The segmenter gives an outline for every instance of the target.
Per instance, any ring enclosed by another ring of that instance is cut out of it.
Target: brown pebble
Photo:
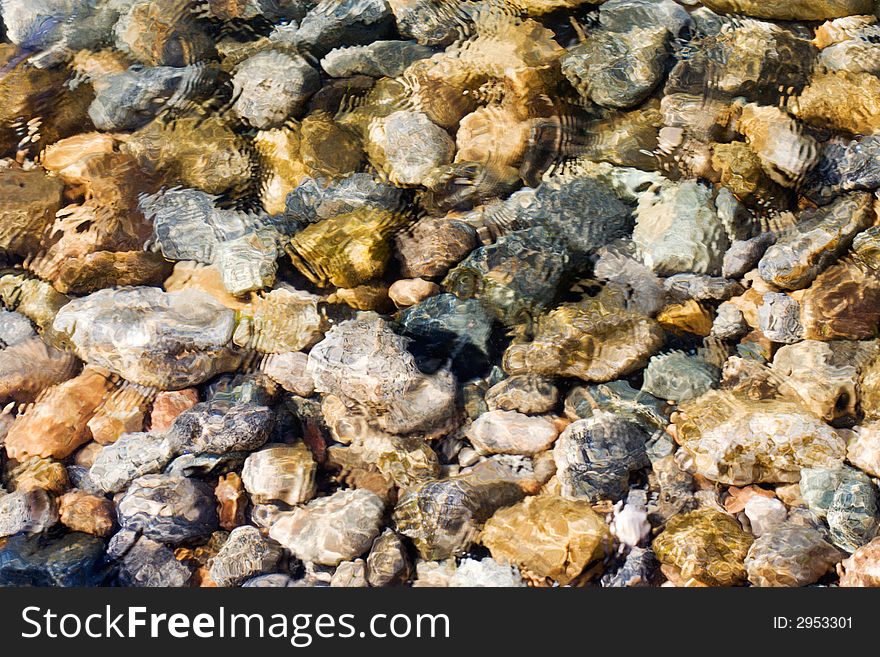
[[[224,529],[231,530],[246,523],[247,496],[240,477],[235,471],[219,478],[214,494],[218,502],[218,514],[220,521],[220,526]]]
[[[198,391],[194,388],[189,388],[177,391],[160,392],[155,399],[151,413],[151,432],[164,432],[169,429],[178,415],[198,403]]]
[[[114,529],[115,510],[112,501],[104,497],[91,494],[81,490],[72,490],[59,498],[60,508],[60,519],[63,524],[72,530],[99,536],[106,536],[112,533]]]

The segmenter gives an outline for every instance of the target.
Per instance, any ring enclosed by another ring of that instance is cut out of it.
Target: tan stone
[[[528,498],[513,506],[497,511],[485,524],[480,540],[490,551],[494,559],[502,563],[512,563],[538,577],[549,577],[563,585],[569,583],[580,575],[588,564],[610,553],[613,541],[609,528],[601,517],[592,510],[590,503],[584,500],[571,500],[553,495],[541,495]]]
[[[36,457],[31,457],[11,470],[8,477],[15,491],[29,491],[39,488],[58,495],[62,494],[69,486],[68,476],[64,465],[57,461],[50,459],[43,459]]]
[[[868,73],[850,73],[845,71],[821,72],[814,76],[810,83],[796,100],[792,101],[792,110],[796,116],[807,123],[820,127],[846,131],[857,134],[871,134],[880,129],[880,78]]]
[[[859,548],[848,558],[842,561],[837,567],[837,571],[840,576],[839,586],[844,587],[880,587],[880,536]]]
[[[112,501],[104,497],[91,494],[81,490],[74,490],[67,493],[60,498],[60,516],[61,522],[73,531],[79,531],[98,536],[106,536],[112,533],[115,525],[115,509]]]
[[[42,457],[65,458],[91,439],[91,432],[87,425],[97,409],[110,394],[113,386],[105,370],[87,366],[80,375],[50,389],[36,402],[15,419],[6,437],[5,445],[8,456],[17,460],[22,460],[34,455]]]
[[[390,286],[388,290],[388,295],[398,308],[408,307],[414,305],[427,298],[436,294],[440,291],[440,287],[435,283],[419,278],[412,279],[402,279],[397,281]]]

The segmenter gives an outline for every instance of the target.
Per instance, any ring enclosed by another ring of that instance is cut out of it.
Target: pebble
[[[320,76],[304,59],[281,52],[270,50],[256,54],[242,62],[236,69],[232,77],[233,92],[236,99],[232,107],[237,115],[257,129],[278,128],[288,117],[295,116],[303,109],[307,100],[320,86]]]
[[[878,569],[878,550],[880,550],[880,538],[876,538],[854,551],[852,555],[842,561],[838,566],[841,587],[876,587],[880,582],[880,569]]]
[[[440,127],[431,122],[424,113],[403,110],[392,113],[369,130],[367,151],[375,165],[387,173],[392,183],[403,186],[421,184],[434,168],[451,162],[454,154],[455,146],[450,136]]]
[[[224,587],[235,586],[246,580],[259,575],[273,572],[282,555],[282,549],[273,541],[264,537],[256,527],[244,525],[232,530],[218,553],[209,562],[209,571],[211,579],[219,586]]]
[[[373,542],[366,560],[366,579],[371,587],[380,587],[404,583],[408,580],[412,571],[412,565],[405,545],[399,536],[390,529],[385,529]]]
[[[38,488],[30,491],[18,491],[0,495],[0,537],[12,536],[21,532],[32,534],[38,534],[55,525],[58,520],[58,513],[55,501],[45,490]]]
[[[192,387],[176,391],[164,391],[158,393],[153,403],[150,414],[150,430],[157,433],[164,433],[171,427],[175,419],[184,411],[194,406],[199,400],[198,391]]]
[[[378,496],[364,489],[339,490],[331,496],[316,499],[290,512],[281,513],[270,528],[269,535],[301,560],[329,566],[336,566],[343,561],[350,560],[367,552],[374,538],[379,534],[385,505]]]
[[[514,411],[495,410],[483,414],[467,428],[466,435],[478,451],[484,454],[522,454],[531,455],[549,448],[557,438],[558,432],[552,422],[542,417],[533,417]]]
[[[486,523],[480,539],[498,563],[512,563],[536,578],[548,578],[564,586],[576,579],[590,563],[609,554],[613,541],[607,525],[586,500],[571,500],[551,495],[531,496],[516,505],[497,511]]]
[[[389,287],[388,292],[389,297],[395,304],[399,308],[409,307],[417,304],[427,298],[436,294],[440,291],[440,287],[435,283],[419,278],[413,279],[403,279],[396,281]]]
[[[293,446],[272,445],[251,454],[245,461],[241,476],[244,487],[254,503],[263,504],[275,501],[281,501],[291,505],[296,505],[308,501],[314,497],[316,490],[316,464],[309,449],[301,442]]]
[[[595,503],[604,499],[616,501],[623,496],[628,488],[630,473],[646,466],[648,462],[645,450],[648,434],[636,424],[606,411],[597,411],[588,419],[578,420],[572,423],[562,432],[553,450],[554,459],[562,494],[567,497],[582,499]]]
[[[122,584],[133,587],[151,587],[155,588],[178,587],[186,586],[192,576],[191,570],[181,562],[176,559],[173,552],[161,543],[141,535],[132,546],[126,551],[119,564],[119,579]]]
[[[218,523],[211,488],[203,482],[181,477],[158,474],[148,474],[135,479],[117,502],[119,521],[122,528],[141,532],[144,536],[163,543],[178,544],[188,540],[207,537]]]
[[[782,525],[760,536],[752,545],[744,562],[747,570],[749,582],[754,586],[771,587],[789,587],[806,586],[814,583],[834,568],[843,555],[831,545],[823,539],[822,534],[812,528],[788,525]]]
[[[59,498],[59,508],[60,522],[73,531],[81,532],[101,537],[105,537],[111,534],[116,526],[115,519],[115,509],[111,501],[102,496],[96,495],[80,490],[73,490],[66,493]]]

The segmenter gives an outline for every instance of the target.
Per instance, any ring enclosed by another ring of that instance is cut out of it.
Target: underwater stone
[[[722,512],[707,508],[675,516],[669,520],[664,531],[655,539],[652,546],[660,562],[674,567],[685,581],[692,579],[709,586],[736,586],[745,582],[747,574],[744,562],[754,538],[743,531],[739,524],[730,516]]]
[[[330,77],[342,78],[359,74],[363,74],[378,78],[399,76],[412,62],[434,55],[434,49],[411,42],[401,41],[376,41],[368,45],[343,47],[332,50],[321,60],[321,66]]]
[[[161,471],[174,457],[178,446],[167,437],[150,433],[128,433],[119,438],[116,442],[105,447],[99,452],[89,470],[89,476],[92,482],[104,492],[115,493],[123,490],[137,477]]]
[[[48,176],[38,168],[27,170],[9,168],[0,170],[0,197],[5,199],[3,206],[0,210],[0,248],[15,254],[24,255],[35,253],[40,246],[44,232],[53,222],[57,211],[61,208],[63,185],[58,179]]]
[[[440,291],[440,287],[435,283],[419,278],[414,279],[403,279],[395,281],[388,289],[388,295],[398,308],[408,307],[417,304],[425,299],[436,294]]]
[[[880,79],[869,73],[853,73],[846,71],[824,71],[816,73],[810,80],[809,84],[791,104],[792,112],[805,123],[818,127],[844,131],[855,134],[871,134],[880,129],[880,103],[878,99],[880,92]]]
[[[521,587],[526,586],[516,566],[499,563],[489,556],[482,559],[465,558],[459,562],[454,575],[450,578],[448,586],[453,587],[473,588],[480,587],[504,588]]]
[[[242,482],[255,504],[264,504],[279,500],[292,505],[300,504],[314,497],[316,489],[315,478],[317,467],[310,451],[302,442],[293,446],[281,445],[270,446],[251,454],[245,462],[242,472]]]
[[[880,430],[880,423],[875,422],[863,423],[854,429],[854,437],[849,441],[847,449],[847,460],[855,466],[873,477],[880,477]]]
[[[242,526],[234,529],[219,551],[209,562],[209,573],[211,578],[218,586],[226,587],[239,585],[243,581],[252,577],[273,571],[282,555],[282,549],[273,541],[264,537],[257,528],[250,526]]]
[[[519,413],[532,414],[546,413],[553,410],[557,403],[559,395],[559,388],[552,380],[544,377],[529,375],[516,375],[504,379],[487,390],[484,398],[489,410],[518,411]]]
[[[797,403],[780,400],[752,400],[738,397],[726,391],[711,391],[680,406],[680,415],[675,423],[678,443],[693,456],[696,472],[712,480],[738,486],[753,483],[799,481],[801,469],[815,467],[834,468],[842,462],[846,448],[844,440],[832,429]]]
[[[368,138],[368,153],[376,167],[385,171],[392,183],[399,185],[417,185],[422,183],[426,177],[434,168],[451,162],[455,151],[455,144],[446,131],[431,122],[424,113],[409,111],[398,111],[389,115],[371,127]]]
[[[758,322],[758,327],[765,337],[771,341],[789,344],[799,342],[804,336],[804,328],[800,322],[801,308],[795,299],[783,293],[767,292],[762,297],[762,303],[758,308],[757,318]]]
[[[430,278],[444,275],[450,267],[458,263],[477,246],[475,230],[463,222],[442,218],[426,217],[421,219],[404,231],[396,235],[396,256],[401,264],[401,272],[404,276]]]
[[[400,537],[390,529],[385,529],[374,541],[366,561],[366,578],[369,585],[375,587],[380,587],[403,583],[409,578],[412,568],[406,547]]]
[[[177,391],[164,391],[158,393],[153,403],[150,413],[151,431],[162,433],[168,430],[172,425],[175,419],[184,411],[194,406],[199,400],[198,391],[192,387]]]
[[[834,498],[835,491],[844,483],[854,481],[869,485],[869,478],[863,473],[846,465],[841,465],[836,467],[828,467],[806,468],[802,470],[799,485],[800,495],[811,511],[821,518],[825,518]]]
[[[540,417],[531,417],[515,411],[495,410],[480,415],[467,430],[465,434],[481,454],[522,454],[531,455],[542,451],[551,446],[558,436],[558,431],[550,420]]]
[[[117,503],[119,521],[122,528],[141,532],[145,536],[164,543],[177,544],[190,539],[207,537],[217,526],[217,518],[212,490],[206,483],[181,477],[156,474],[150,474],[135,479]]]
[[[831,545],[825,541],[821,533],[810,527],[785,525],[772,530],[760,537],[753,543],[745,560],[745,564],[750,583],[755,586],[795,587],[806,586],[815,582],[829,571],[839,562],[843,555]]]
[[[665,27],[658,26],[649,28],[633,28],[625,32],[615,32],[599,29],[590,32],[585,42],[570,49],[561,60],[562,71],[577,91],[584,97],[602,106],[612,108],[628,108],[636,105],[646,98],[661,80],[668,55],[666,48],[668,33]]]
[[[0,399],[6,400],[10,399],[22,403],[34,401],[43,390],[71,379],[79,367],[78,360],[71,354],[48,345],[41,339],[35,336],[8,346],[0,351]],[[3,336],[14,340],[15,335],[8,333]],[[30,331],[30,323],[26,322]]]
[[[613,540],[606,524],[586,500],[569,500],[555,495],[539,495],[527,498],[518,504],[498,511],[487,521],[480,538],[481,543],[487,547],[497,562],[515,564],[525,573],[540,578],[547,577],[564,586],[579,576],[588,564],[604,557],[611,552]]]
[[[661,399],[676,401],[684,401],[698,397],[717,385],[721,374],[718,368],[708,363],[699,356],[687,354],[681,351],[675,351],[652,357],[644,372],[643,390]]]
[[[100,538],[77,532],[73,532],[60,537],[49,537],[45,535],[26,536],[22,535],[11,537],[0,548],[0,586],[24,586],[69,587],[99,586],[108,574],[104,565],[104,543]]]
[[[115,508],[110,500],[102,496],[93,494],[80,490],[72,490],[59,498],[59,513],[61,523],[73,531],[85,533],[101,537],[109,536],[115,527]]]
[[[290,351],[281,353],[271,354],[263,362],[262,371],[270,378],[281,386],[284,390],[303,397],[310,397],[314,392],[314,383],[312,377],[307,371],[308,355],[300,351]]]
[[[807,196],[816,202],[824,202],[832,199],[840,193],[855,190],[872,190],[880,187],[880,168],[877,164],[880,153],[880,136],[868,135],[850,141],[842,140],[830,140],[825,143],[817,163],[805,183]]]
[[[188,567],[176,559],[173,552],[166,545],[141,535],[124,555],[119,564],[119,579],[125,585],[135,587],[184,587],[193,575]]]
[[[717,215],[711,189],[694,181],[665,184],[657,194],[647,193],[640,198],[636,214],[637,220],[633,235],[633,239],[639,248],[644,263],[659,275],[666,276],[682,272],[690,272],[716,275],[720,273],[723,256],[729,245],[723,225]]]
[[[508,478],[503,478],[495,468],[486,472],[476,472],[425,483],[405,491],[401,495],[392,517],[399,532],[410,538],[424,559],[441,559],[466,552],[475,541],[483,522],[499,508],[519,501],[524,496],[521,487]]]
[[[229,345],[234,326],[234,313],[206,294],[193,290],[167,293],[157,288],[137,287],[102,290],[72,301],[57,313],[53,327],[71,341],[78,355],[93,364],[103,366],[130,381],[163,389],[180,389],[202,382],[220,372],[233,370],[240,364],[240,357]]]
[[[851,553],[874,538],[880,528],[880,514],[877,503],[877,491],[872,483],[856,479],[851,479],[841,483],[836,490],[831,504],[827,512],[827,518],[832,544]]]
[[[780,236],[776,243],[768,248],[758,265],[761,277],[767,282],[785,289],[799,289],[807,286],[832,262],[851,245],[854,235],[870,226],[874,219],[871,196],[864,193],[853,193],[840,198],[830,205],[816,210],[806,210],[800,214],[798,223],[790,233]]]
[[[56,524],[58,520],[58,513],[53,497],[40,487],[32,490],[20,491],[0,495],[0,537],[11,536],[20,532],[32,534],[40,533]]]
[[[606,411],[596,411],[590,418],[575,421],[564,430],[555,445],[553,454],[562,493],[565,497],[586,499],[594,503],[604,499],[616,501],[625,495],[631,472],[646,467],[648,463],[645,448],[649,435],[636,424]]]
[[[282,512],[270,528],[269,535],[302,560],[328,566],[335,566],[342,562],[360,556],[368,550],[374,538],[379,534],[384,510],[384,502],[376,494],[364,489],[339,490],[327,497],[317,499],[291,512]]]
[[[711,0],[707,0],[701,4],[716,12],[741,14],[767,19],[791,21],[803,21],[823,20],[846,16],[871,13],[873,6],[869,0]]]
[[[222,454],[235,451],[252,451],[262,446],[268,438],[274,421],[274,413],[269,407],[252,403],[234,403],[223,400],[214,400],[199,403],[181,413],[165,435],[178,451],[186,451],[198,454]]]
[[[320,0],[305,16],[294,36],[297,45],[310,51],[316,56],[322,56],[337,46],[371,43],[385,36],[394,24],[393,14],[386,0]]]
[[[320,76],[304,59],[278,51],[268,51],[255,54],[239,64],[232,77],[233,91],[236,99],[232,107],[236,114],[255,128],[262,129],[278,127],[289,117],[296,115],[303,109],[308,98],[320,88]]]
[[[654,320],[640,314],[624,310],[597,297],[588,299],[578,304],[563,304],[547,314],[539,316],[533,328],[534,338],[531,342],[521,343],[514,342],[505,352],[503,363],[505,371],[512,375],[521,374],[537,374],[547,376],[574,376],[586,381],[608,381],[643,367],[652,354],[660,348],[664,341],[663,332]]]
[[[844,587],[877,587],[880,583],[880,538],[876,538],[857,549],[850,557],[842,561],[838,568],[840,579],[839,586]]]

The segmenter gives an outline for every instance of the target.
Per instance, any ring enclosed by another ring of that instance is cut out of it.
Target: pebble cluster
[[[872,0],[0,0],[0,586],[670,586],[880,586],[880,24]]]

